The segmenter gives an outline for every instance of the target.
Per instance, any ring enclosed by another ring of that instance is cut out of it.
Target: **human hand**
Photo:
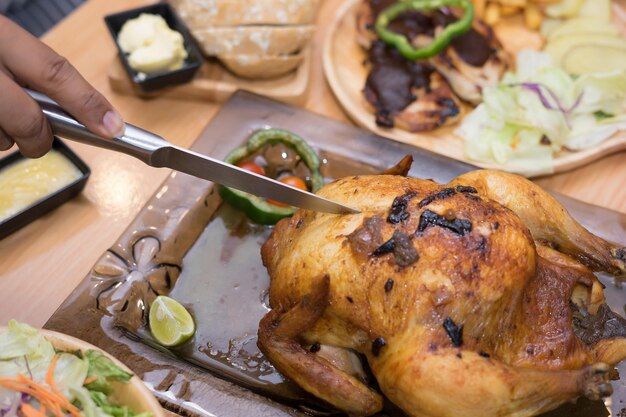
[[[123,133],[123,121],[120,115],[106,99],[86,81],[70,63],[36,38],[5,17],[0,14],[0,150],[7,150],[15,143],[26,157],[40,157],[50,149],[53,137],[51,129],[38,104],[21,87],[28,87],[48,95],[67,111],[94,133],[107,138],[112,138]]]

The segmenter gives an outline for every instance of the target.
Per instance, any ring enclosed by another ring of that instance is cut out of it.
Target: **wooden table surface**
[[[149,168],[131,157],[73,143],[69,144],[92,168],[92,175],[82,195],[34,222],[0,242],[0,326],[13,318],[41,327],[83,278],[97,260],[115,241],[168,174],[168,170]],[[145,100],[112,92],[107,82],[107,72],[115,55],[115,48],[102,19],[104,15],[153,2],[144,0],[89,0],[44,37],[44,41],[71,61],[93,85],[106,95],[129,122],[151,130],[184,147],[189,147],[220,107],[216,103],[158,99]],[[574,171],[538,180],[541,185],[581,200],[626,213],[626,152],[621,152]],[[309,110],[349,123],[325,81],[321,61],[321,47],[326,28],[341,0],[324,0],[318,18],[318,30],[313,44],[315,60],[309,93],[305,106]]]

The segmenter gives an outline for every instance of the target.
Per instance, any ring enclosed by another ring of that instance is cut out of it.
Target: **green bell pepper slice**
[[[387,8],[380,13],[375,23],[375,29],[379,37],[386,43],[395,47],[406,58],[410,60],[418,60],[430,58],[438,54],[448,46],[453,38],[463,34],[471,28],[474,16],[474,10],[471,0],[408,0],[401,1]],[[445,27],[441,33],[433,39],[431,43],[424,47],[416,49],[404,35],[390,31],[388,27],[392,20],[402,13],[408,11],[433,10],[449,6],[459,6],[463,8],[464,14],[462,18]]]
[[[267,145],[282,144],[293,150],[301,159],[308,168],[311,174],[310,180],[312,188],[310,191],[315,192],[325,184],[320,171],[320,159],[314,150],[301,137],[290,131],[274,128],[259,130],[251,136],[245,145],[235,149],[226,156],[225,162],[232,164],[237,164]],[[219,186],[219,193],[223,200],[232,206],[244,212],[250,220],[259,224],[272,225],[284,218],[293,215],[297,209],[293,207],[283,207],[272,204],[263,198],[225,186]]]

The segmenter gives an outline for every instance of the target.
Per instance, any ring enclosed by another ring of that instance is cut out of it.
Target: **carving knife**
[[[153,167],[165,167],[269,199],[300,208],[335,214],[354,214],[360,211],[306,191],[288,185],[267,177],[259,175],[224,162],[174,145],[157,135],[126,122],[124,135],[111,139],[105,139],[89,131],[86,127],[65,111],[55,102],[45,95],[31,90],[24,90],[40,105],[44,114],[50,123],[54,134],[75,141],[127,154],[136,158]]]

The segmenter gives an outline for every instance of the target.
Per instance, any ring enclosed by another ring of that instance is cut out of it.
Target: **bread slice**
[[[316,16],[319,0],[169,0],[169,2],[191,30],[202,29],[213,26],[262,25],[302,25],[313,24]]]
[[[285,74],[297,68],[304,60],[305,52],[302,51],[296,54],[284,55],[267,55],[245,54],[224,54],[218,55],[218,59],[230,70],[237,75],[241,77],[255,79],[263,79],[274,78]]]
[[[203,51],[205,55],[210,56],[225,54],[244,54],[277,55],[293,54],[302,50],[311,38],[315,29],[314,25],[280,26],[268,25],[264,26],[255,25],[251,26],[241,26],[231,27],[217,26],[193,30],[192,34]]]

